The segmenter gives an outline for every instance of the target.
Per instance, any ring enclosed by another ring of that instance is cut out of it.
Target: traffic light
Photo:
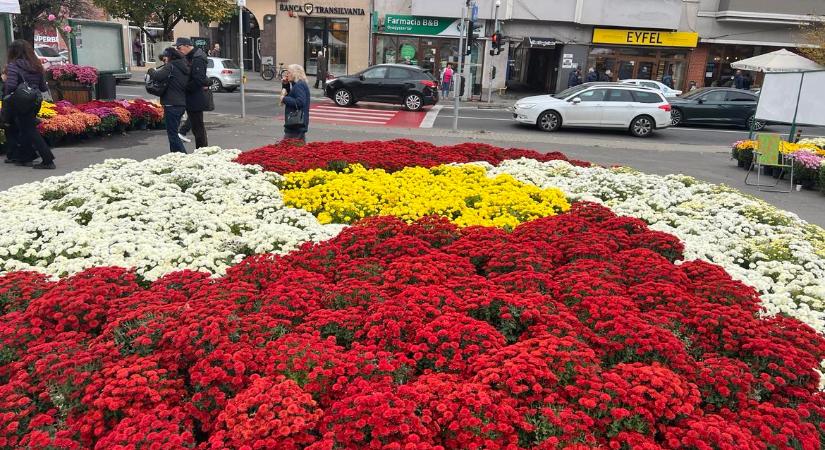
[[[503,35],[499,32],[495,32],[491,37],[491,46],[490,55],[493,56],[498,55],[502,52],[503,42]]]
[[[476,40],[474,32],[474,21],[469,21],[467,29],[467,33],[466,40],[467,45],[465,51],[465,55],[471,55],[473,46]]]

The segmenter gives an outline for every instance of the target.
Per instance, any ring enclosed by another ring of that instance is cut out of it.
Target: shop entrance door
[[[538,92],[555,92],[556,73],[558,58],[558,52],[554,49],[537,49],[533,48],[528,51],[528,61],[526,77],[526,84],[531,91]]]
[[[620,60],[618,64],[618,68],[616,73],[618,80],[633,79],[640,79],[651,80],[656,79],[657,62],[653,60]]]

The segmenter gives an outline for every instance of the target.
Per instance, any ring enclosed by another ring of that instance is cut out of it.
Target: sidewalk
[[[245,87],[246,93],[263,94],[276,94],[280,92],[281,88],[281,83],[277,80],[273,80],[267,81],[262,79],[259,72],[246,72],[247,81]],[[511,107],[517,99],[525,96],[525,94],[508,94],[500,95],[494,92],[492,102],[487,101],[486,94],[483,101],[460,101],[460,108],[476,107],[483,109],[487,108],[494,109],[499,109]],[[131,79],[121,81],[120,84],[127,85],[143,85],[145,75],[150,67],[132,67],[130,70],[132,74]],[[310,89],[313,100],[325,99],[323,90],[314,88],[310,84]],[[451,98],[446,101],[442,98],[439,103],[443,106],[449,108],[453,106],[453,99]],[[314,84],[314,77],[310,77],[310,82]]]

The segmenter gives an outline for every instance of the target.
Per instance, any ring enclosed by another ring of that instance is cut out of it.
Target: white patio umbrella
[[[731,67],[735,69],[760,72],[771,72],[775,73],[786,72],[806,72],[820,70],[824,69],[819,64],[785,49],[781,49],[776,51],[731,63]],[[795,132],[796,126],[796,116],[792,123],[790,140]],[[750,138],[753,138],[754,131],[750,130]],[[800,84],[800,93],[801,91],[801,82]]]
[[[798,55],[785,49],[781,49],[776,51],[731,63],[731,67],[735,69],[760,72],[797,72],[817,70],[821,70],[824,68],[813,61]]]

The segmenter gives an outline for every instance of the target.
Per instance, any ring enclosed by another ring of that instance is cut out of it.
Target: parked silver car
[[[240,69],[237,63],[229,59],[213,57],[208,57],[207,76],[211,83],[210,88],[213,92],[217,92],[223,90],[230,92],[235,91],[241,84]]]

